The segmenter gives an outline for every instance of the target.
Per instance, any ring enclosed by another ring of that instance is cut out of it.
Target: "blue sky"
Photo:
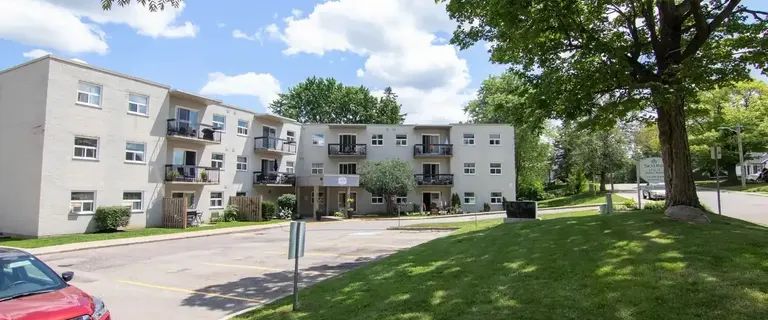
[[[483,79],[503,71],[503,67],[489,63],[485,46],[481,44],[462,52],[445,42],[454,27],[442,7],[429,0],[343,0],[331,2],[313,1],[187,0],[182,8],[149,14],[141,7],[118,8],[106,13],[101,11],[98,0],[0,0],[0,47],[0,68],[16,65],[48,51],[62,57],[80,59],[90,64],[168,84],[176,88],[217,97],[229,103],[259,111],[278,93],[313,75],[335,78],[349,85],[365,85],[376,91],[393,85],[409,115],[407,122],[443,122],[463,120],[462,106],[471,98]],[[745,2],[763,10],[768,9],[766,1],[752,0]]]

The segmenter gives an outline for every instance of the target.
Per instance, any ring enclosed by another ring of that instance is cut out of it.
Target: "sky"
[[[0,70],[49,53],[169,85],[174,88],[218,98],[227,103],[264,113],[268,105],[277,95],[311,76],[333,77],[347,85],[363,85],[378,93],[390,85],[398,95],[409,123],[445,123],[466,120],[462,107],[473,98],[483,79],[504,71],[505,66],[490,63],[485,42],[462,51],[447,43],[456,25],[448,17],[443,4],[435,4],[435,0],[346,0],[324,1],[295,0],[291,1],[261,0],[185,0],[181,7],[153,13],[138,5],[102,11],[99,0],[0,0]],[[768,11],[768,0],[747,0],[746,4]]]

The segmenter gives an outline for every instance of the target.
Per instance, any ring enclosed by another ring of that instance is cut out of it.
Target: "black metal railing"
[[[264,172],[260,171],[255,171],[253,174],[253,183],[261,185],[267,184],[271,184],[288,185],[294,186],[296,182],[296,176],[294,173],[290,173],[271,171]]]
[[[174,182],[205,183],[218,184],[220,180],[220,169],[218,168],[206,167],[190,165],[165,165],[165,181]]]
[[[180,121],[176,119],[167,119],[167,136],[176,136],[202,140],[220,143],[221,141],[221,132],[210,125],[186,122],[187,121]]]
[[[367,144],[328,144],[328,156],[367,156]]]
[[[453,181],[454,175],[452,174],[415,174],[414,177],[416,181],[417,185],[453,185]]]
[[[452,156],[453,144],[415,144],[414,147],[414,156]]]
[[[266,150],[282,152],[293,154],[296,154],[297,146],[296,142],[292,140],[288,140],[274,137],[269,137],[263,136],[261,137],[256,137],[254,143],[254,149],[259,150]]]

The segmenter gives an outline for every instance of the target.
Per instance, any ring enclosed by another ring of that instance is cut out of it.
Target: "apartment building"
[[[279,116],[254,112],[213,99],[128,75],[48,55],[0,72],[0,133],[0,234],[34,236],[89,232],[95,229],[94,212],[100,206],[124,205],[131,207],[130,229],[162,225],[163,197],[186,197],[189,212],[208,222],[212,212],[222,211],[231,195],[261,196],[271,201],[286,193],[297,193],[300,214],[311,217],[314,212],[330,213],[343,208],[349,197],[355,211],[361,213],[384,212],[384,198],[365,192],[359,185],[358,169],[365,161],[401,158],[412,165],[417,186],[415,190],[396,199],[399,204],[427,209],[449,203],[451,193],[459,193],[465,211],[480,211],[485,203],[500,209],[502,197],[515,199],[514,131],[511,126],[455,124],[450,125],[304,124]]]

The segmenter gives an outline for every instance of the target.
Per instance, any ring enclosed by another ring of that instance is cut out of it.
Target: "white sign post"
[[[298,291],[299,269],[299,258],[304,256],[304,251],[306,227],[306,223],[302,221],[292,221],[290,225],[290,234],[288,258],[295,260],[294,269],[293,302],[293,309],[294,311],[298,310]]]
[[[641,178],[649,183],[664,183],[664,169],[662,159],[659,157],[653,157],[641,159],[636,163],[637,171],[637,187],[638,209],[642,209],[641,200],[640,180]]]
[[[711,158],[715,160],[715,172],[716,172],[715,176],[716,178],[717,192],[718,214],[722,215],[721,209],[720,188],[720,176],[719,161],[722,157],[721,146],[711,146]]]

